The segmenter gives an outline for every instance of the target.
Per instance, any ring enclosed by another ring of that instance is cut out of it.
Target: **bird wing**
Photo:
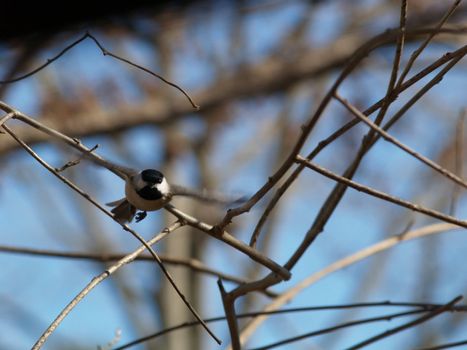
[[[139,172],[135,169],[123,166],[113,162],[109,161],[94,153],[86,154],[86,158],[97,164],[102,166],[106,168],[110,171],[124,180],[125,180],[137,174]]]
[[[247,199],[244,197],[240,198],[226,195],[221,193],[204,190],[200,190],[185,188],[187,187],[171,184],[170,189],[173,196],[184,196],[194,198],[201,201],[224,205],[229,204],[238,204],[243,202]]]

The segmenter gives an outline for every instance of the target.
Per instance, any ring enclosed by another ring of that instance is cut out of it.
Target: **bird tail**
[[[119,223],[124,224],[128,222],[131,222],[136,213],[136,208],[132,205],[125,199],[121,199],[113,202],[107,203],[106,205],[114,207],[111,211],[114,215],[114,217]]]

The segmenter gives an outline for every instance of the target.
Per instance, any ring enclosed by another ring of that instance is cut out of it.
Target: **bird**
[[[136,216],[136,222],[139,222],[147,216],[147,211],[156,211],[162,208],[170,202],[174,196],[184,196],[207,202],[221,204],[231,204],[243,202],[244,198],[235,199],[222,194],[187,188],[176,184],[170,184],[160,170],[149,168],[141,171],[114,163],[101,157],[95,153],[91,153],[85,157],[106,168],[121,178],[125,181],[125,197],[105,204],[113,208],[111,212],[117,222],[124,224],[132,221]]]

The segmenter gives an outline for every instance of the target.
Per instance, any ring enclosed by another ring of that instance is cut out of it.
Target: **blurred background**
[[[201,108],[197,112],[178,90],[135,68],[104,55],[92,40],[86,39],[49,66],[25,80],[0,85],[0,100],[66,134],[78,138],[105,158],[133,167],[161,169],[170,182],[232,194],[254,194],[283,162],[300,134],[300,126],[308,120],[352,53],[375,36],[399,25],[400,1],[386,0],[277,0],[207,1],[142,1],[106,7],[86,2],[68,5],[45,4],[26,12],[7,4],[0,25],[0,81],[17,77],[40,65],[89,31],[110,51],[158,73],[184,88]],[[0,246],[102,254],[131,252],[140,244],[122,228],[47,172],[6,134],[0,134]],[[293,307],[391,300],[444,303],[467,291],[467,275],[465,271],[466,231],[460,229],[405,243],[335,273],[304,290],[286,306]],[[121,331],[117,346],[193,318],[152,261],[127,265],[92,291],[49,338],[46,349],[87,349],[106,346]],[[0,257],[0,349],[29,349],[57,314],[92,278],[105,270],[109,263],[14,254],[2,251]],[[270,289],[278,294],[335,261],[390,236],[438,221],[349,189],[322,233],[292,271],[293,278]],[[467,158],[455,144],[467,144],[461,114],[465,107],[467,67],[463,59],[390,130],[393,136],[458,175]],[[355,176],[356,181],[436,210],[465,219],[467,211],[466,191],[382,139],[367,155]],[[335,183],[306,169],[274,209],[261,234],[257,249],[283,265],[302,240]],[[160,242],[154,250],[168,257],[200,260],[209,267],[250,281],[264,276],[268,271],[227,245],[186,226]],[[271,316],[250,339],[245,348],[252,348],[359,318],[377,316],[395,309],[308,312]],[[395,50],[394,40],[374,50],[344,82],[339,93],[363,110],[385,96]],[[373,349],[409,349],[466,339],[467,315],[447,313],[425,324],[379,342]],[[167,265],[181,289],[203,317],[222,316],[224,312],[215,276],[195,272],[186,267]],[[123,182],[107,170],[84,161],[62,173],[103,204],[123,197]],[[219,348],[200,326],[178,331],[138,345],[133,349],[222,349],[230,342],[226,322],[217,322],[211,326],[224,343]],[[408,318],[350,328],[289,344],[283,349],[341,349],[404,322]],[[11,120],[7,125],[56,168],[77,157],[76,152],[25,125]],[[315,162],[341,174],[355,154],[368,127],[360,124],[320,153]],[[452,1],[409,0],[407,29],[434,27],[451,5]],[[466,30],[455,30],[437,36],[416,62],[409,78],[445,54],[467,44]],[[329,105],[301,151],[305,156],[321,141],[353,117],[335,101]],[[172,203],[193,216],[214,225],[224,216],[226,208],[177,198]],[[248,213],[235,219],[228,231],[247,243],[271,195],[267,196]],[[162,209],[132,227],[148,239],[176,219]],[[272,299],[257,293],[238,300],[236,312],[259,311]],[[465,28],[467,8],[463,2],[446,24],[446,28]],[[392,116],[433,74],[403,93],[387,112]],[[403,64],[426,36],[408,36],[402,60]],[[226,281],[228,291],[236,285]]]

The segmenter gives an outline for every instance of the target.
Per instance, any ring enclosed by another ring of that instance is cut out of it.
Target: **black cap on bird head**
[[[154,184],[158,184],[162,182],[164,178],[163,174],[157,170],[153,169],[146,169],[141,172],[141,176],[142,180],[148,183]]]

